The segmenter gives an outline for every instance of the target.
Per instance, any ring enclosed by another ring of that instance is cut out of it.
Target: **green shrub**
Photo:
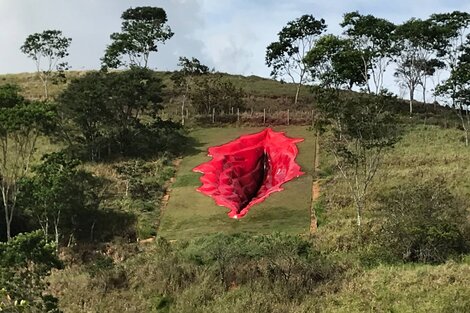
[[[458,198],[451,193],[442,179],[416,183],[412,182],[392,188],[389,192],[380,197],[380,210],[384,216],[384,223],[376,236],[377,244],[381,247],[380,251],[389,258],[406,262],[440,263],[451,257],[467,252],[469,247],[466,237],[469,228],[468,215],[465,205],[462,200]]]
[[[5,312],[43,312],[58,313],[57,304],[57,299],[45,293],[46,287],[44,279],[50,272],[52,268],[57,268],[62,266],[55,252],[55,246],[48,243],[40,231],[35,232],[19,234],[6,243],[0,242],[0,311]]]

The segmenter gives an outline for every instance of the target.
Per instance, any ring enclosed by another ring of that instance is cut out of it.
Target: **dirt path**
[[[179,158],[174,161],[175,170],[174,175],[174,176],[170,178],[171,179],[167,182],[166,189],[165,193],[162,198],[160,208],[160,214],[155,224],[155,227],[157,235],[158,236],[160,226],[162,217],[167,206],[170,198],[170,194],[172,190],[172,186],[176,179],[176,176],[180,165],[183,159]],[[147,239],[139,240],[140,244],[146,243],[153,242],[157,236],[153,236]]]
[[[319,169],[320,159],[320,155],[319,136],[317,132],[315,135],[315,146],[314,159],[313,161],[314,165],[314,169],[312,175],[312,184],[310,212],[310,234],[314,234],[317,230],[318,226],[318,222],[315,210],[315,205],[318,200],[320,196],[320,180],[317,176]]]

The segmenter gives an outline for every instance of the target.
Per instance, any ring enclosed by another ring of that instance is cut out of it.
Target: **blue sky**
[[[399,23],[412,17],[425,18],[433,13],[457,10],[470,11],[470,1],[458,0],[322,0],[150,0],[0,0],[0,41],[2,45],[0,52],[0,73],[12,73],[34,71],[34,63],[19,52],[19,48],[28,34],[49,29],[60,29],[73,40],[68,61],[74,70],[97,69],[111,33],[120,30],[120,15],[126,8],[144,5],[160,6],[167,11],[169,23],[176,35],[151,58],[151,67],[163,70],[174,70],[179,56],[197,57],[204,63],[220,71],[250,75],[269,76],[269,70],[264,63],[265,47],[276,38],[276,34],[287,22],[304,14],[310,14],[326,20],[329,32],[338,34],[342,32],[339,24],[344,13],[357,10],[363,14],[372,14]],[[389,78],[386,82],[391,88],[394,82]]]

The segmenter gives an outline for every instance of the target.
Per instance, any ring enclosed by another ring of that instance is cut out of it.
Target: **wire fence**
[[[225,112],[213,109],[209,112],[205,114],[197,114],[187,109],[172,109],[162,110],[160,116],[163,119],[170,119],[179,122],[184,125],[201,125],[205,126],[227,124],[250,126],[289,125],[312,125],[315,119],[315,110],[281,110],[263,109],[262,111],[250,109],[241,111],[239,108],[232,108]]]

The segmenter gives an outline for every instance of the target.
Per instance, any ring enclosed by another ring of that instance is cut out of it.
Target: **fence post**
[[[215,108],[213,108],[212,111],[212,123],[215,123]]]
[[[287,125],[289,125],[290,119],[290,111],[291,110],[287,109]]]
[[[263,124],[265,124],[266,120],[266,110],[264,107],[263,112]]]
[[[312,126],[313,128],[314,126],[314,110],[311,111]]]
[[[237,109],[237,121],[239,124],[240,120],[240,111],[238,107]]]

